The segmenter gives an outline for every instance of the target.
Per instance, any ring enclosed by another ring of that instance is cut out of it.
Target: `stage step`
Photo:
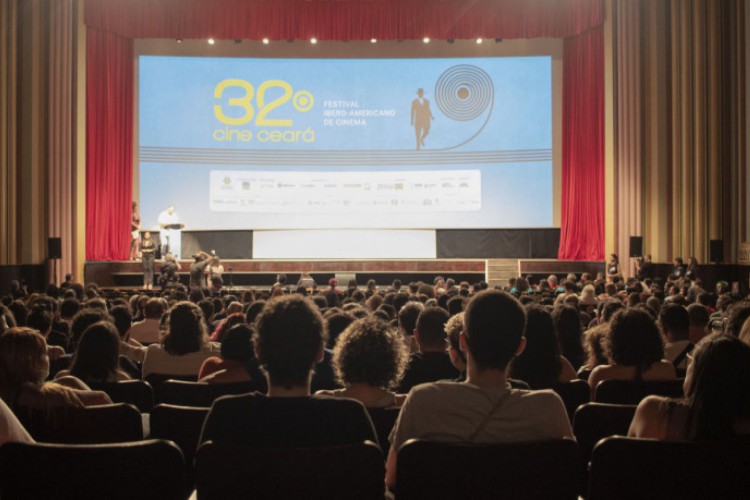
[[[518,277],[519,263],[519,259],[487,259],[487,280],[490,287],[500,286],[504,287],[507,286],[509,278]]]

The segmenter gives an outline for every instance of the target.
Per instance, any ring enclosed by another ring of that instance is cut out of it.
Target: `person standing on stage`
[[[137,260],[140,240],[141,219],[138,210],[137,202],[133,201],[132,204],[131,227],[131,237],[130,256],[130,260]]]
[[[158,217],[158,222],[160,229],[160,237],[163,256],[168,252],[173,254],[178,261],[181,257],[181,229],[169,229],[165,226],[179,224],[179,218],[175,211],[175,206],[169,206],[166,210],[160,213]]]
[[[160,284],[162,288],[166,288],[171,284],[175,284],[179,283],[179,275],[180,265],[174,255],[169,252],[165,255],[164,261],[160,270],[161,275],[160,280]]]
[[[139,250],[141,254],[144,272],[144,289],[150,290],[153,289],[154,271],[154,264],[156,248],[156,243],[152,240],[150,232],[146,231],[143,236],[143,240],[141,241]]]
[[[207,268],[208,288],[212,295],[213,294],[219,291],[223,285],[222,277],[224,270],[224,266],[222,265],[218,256],[214,255],[211,259],[209,267]]]
[[[194,261],[190,266],[190,289],[201,289],[205,288],[205,277],[206,269],[210,262],[210,256],[205,252],[201,251],[194,255]]]

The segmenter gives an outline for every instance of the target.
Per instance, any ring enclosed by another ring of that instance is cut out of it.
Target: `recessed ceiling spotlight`
[[[375,38],[371,38],[370,42],[374,44],[377,43],[377,39]]]
[[[268,45],[270,42],[268,38],[263,38],[262,41],[263,44]]]
[[[215,39],[213,38],[209,38],[207,41],[208,44],[210,45],[214,45],[215,43]]]
[[[481,44],[483,43],[483,39],[481,37],[476,39],[476,44]]]
[[[318,39],[314,37],[310,39],[310,43],[314,45],[315,44],[317,44]]]
[[[423,39],[423,43],[428,44],[430,42],[430,38],[428,37],[424,37]]]
[[[176,43],[181,44],[183,41],[183,39],[181,38],[177,38],[176,41]]]

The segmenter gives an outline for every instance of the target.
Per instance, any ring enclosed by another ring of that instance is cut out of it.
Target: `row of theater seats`
[[[406,443],[399,452],[395,497],[399,499],[471,498],[575,499],[582,495],[589,499],[682,498],[747,498],[750,482],[747,466],[750,461],[750,447],[746,441],[710,442],[662,442],[610,436],[595,446],[586,480],[586,465],[574,440],[565,440],[489,445],[439,443],[413,440]],[[110,498],[184,500],[193,489],[185,483],[184,460],[179,448],[167,440],[150,440],[133,443],[102,445],[68,445],[7,443],[0,448],[0,495],[4,500],[38,498]],[[195,490],[199,499],[274,498],[382,499],[384,495],[384,463],[380,448],[369,442],[346,446],[297,449],[244,447],[208,442],[197,450]]]

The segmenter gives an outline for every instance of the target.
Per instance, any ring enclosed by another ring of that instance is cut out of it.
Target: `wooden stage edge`
[[[301,272],[308,272],[321,284],[336,275],[355,275],[360,285],[371,279],[375,279],[380,286],[399,278],[404,283],[421,280],[429,283],[436,275],[474,282],[484,280],[492,282],[499,279],[521,274],[559,274],[603,271],[604,262],[558,261],[554,259],[474,259],[435,259],[272,259],[222,260],[226,273],[230,273],[236,286],[268,286],[274,282],[276,274],[285,273],[291,282],[295,282]],[[141,261],[94,261],[85,263],[85,282],[96,282],[99,286],[128,288],[138,286],[143,270]],[[191,260],[182,260],[180,273],[186,277]],[[161,261],[156,261],[155,270],[158,275]]]

